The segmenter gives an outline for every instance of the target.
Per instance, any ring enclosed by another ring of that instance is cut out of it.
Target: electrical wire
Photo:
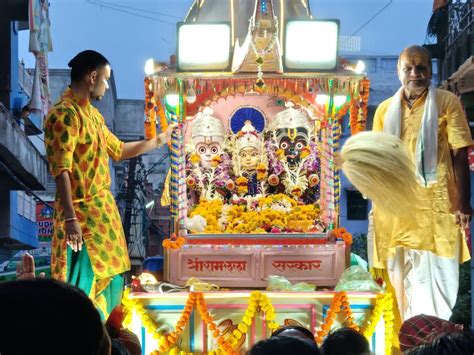
[[[159,16],[169,17],[174,18],[181,20],[183,19],[181,17],[168,14],[154,11],[143,9],[133,7],[124,5],[115,4],[108,2],[96,0],[97,1],[101,3],[101,4],[112,5],[118,8],[123,8],[133,10],[150,14],[155,14]]]
[[[101,7],[109,9],[128,14],[138,17],[151,20],[155,22],[167,24],[175,26],[177,24],[174,22],[165,21],[161,20],[148,16],[143,15],[130,11],[124,9],[116,6],[109,3],[104,3],[99,1],[91,0],[86,0],[87,3]]]
[[[363,24],[354,32],[353,31],[352,36],[356,35],[356,34],[366,26],[373,20],[381,13],[393,3],[393,0],[390,0],[387,4],[382,7],[379,11],[372,16]]]
[[[24,190],[29,194],[33,196],[37,201],[41,202],[46,206],[49,208],[53,209],[53,207],[49,204],[41,199],[35,192],[24,183],[11,171],[7,165],[0,160],[0,167],[18,184],[23,187]]]

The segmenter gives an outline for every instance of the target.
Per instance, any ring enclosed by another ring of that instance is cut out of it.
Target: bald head
[[[410,46],[403,50],[399,57],[398,64],[398,76],[405,90],[405,93],[408,98],[415,98],[423,93],[430,84],[432,76],[432,67],[431,56],[428,50],[421,46]]]

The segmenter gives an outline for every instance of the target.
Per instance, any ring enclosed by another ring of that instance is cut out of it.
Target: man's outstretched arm
[[[171,135],[173,131],[177,126],[176,124],[171,124],[173,125],[169,125],[166,131],[160,134],[155,138],[148,140],[144,140],[124,143],[122,155],[120,159],[122,160],[132,158],[145,153],[152,150],[160,147],[165,144],[171,139]]]

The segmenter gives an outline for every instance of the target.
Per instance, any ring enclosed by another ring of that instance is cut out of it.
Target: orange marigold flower
[[[285,151],[282,149],[278,149],[276,152],[276,154],[278,158],[278,159],[282,160],[285,159]]]
[[[196,165],[200,163],[201,159],[199,155],[196,153],[192,153],[189,158],[189,160],[192,164]]]
[[[300,156],[301,158],[305,158],[309,156],[311,152],[311,150],[309,146],[306,146],[302,148],[300,152]]]
[[[294,188],[293,188],[291,192],[293,196],[297,197],[301,197],[302,193],[302,191],[300,187],[296,187]]]
[[[221,162],[222,161],[220,156],[219,155],[215,155],[211,160],[211,163],[212,167],[217,167]]]
[[[246,177],[242,176],[241,176],[237,178],[236,181],[237,186],[241,187],[242,186],[247,186],[248,183],[248,179]]]

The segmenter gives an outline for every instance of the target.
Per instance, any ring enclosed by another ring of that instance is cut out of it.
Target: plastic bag
[[[270,275],[267,288],[268,291],[276,291],[299,292],[311,292],[315,291],[316,285],[303,282],[297,283],[293,285],[285,277],[274,275]]]
[[[362,266],[352,266],[346,269],[343,273],[334,291],[364,291],[379,292],[383,292],[383,288],[373,280],[372,275],[361,267]]]

